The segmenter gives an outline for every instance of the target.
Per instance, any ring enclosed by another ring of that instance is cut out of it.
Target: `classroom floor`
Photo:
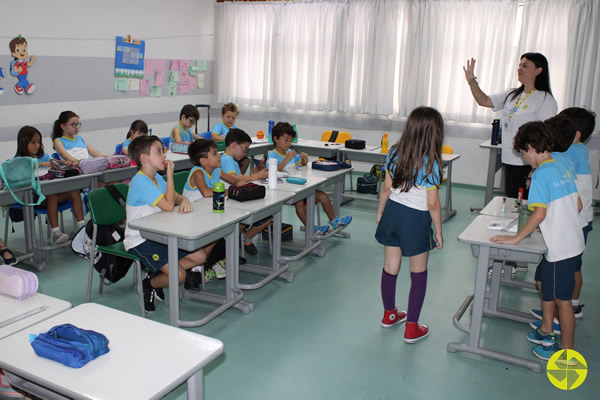
[[[225,353],[204,369],[205,399],[326,399],[330,400],[371,399],[535,399],[564,398],[593,399],[600,390],[600,347],[596,347],[595,334],[600,331],[600,273],[597,262],[600,258],[600,221],[596,219],[584,257],[584,284],[582,298],[585,316],[576,323],[576,349],[588,360],[587,380],[576,390],[562,392],[550,383],[545,374],[466,353],[448,353],[445,346],[450,341],[466,342],[467,336],[452,326],[452,318],[460,305],[473,290],[476,261],[467,245],[457,242],[457,235],[476,217],[468,210],[472,206],[481,206],[484,195],[483,190],[455,185],[454,190],[454,206],[459,213],[443,225],[444,248],[430,254],[428,289],[420,321],[430,326],[430,336],[417,344],[406,344],[403,340],[404,327],[381,328],[380,276],[383,263],[383,248],[374,240],[376,203],[357,199],[344,205],[342,215],[353,215],[353,223],[345,230],[353,235],[351,239],[332,238],[321,245],[328,249],[325,259],[310,255],[290,266],[296,277],[292,284],[277,279],[258,291],[246,291],[246,299],[256,306],[249,315],[232,308],[204,327],[190,329],[195,332],[220,339],[225,345]],[[40,292],[70,301],[74,306],[84,302],[88,264],[66,248],[49,253],[47,269],[39,273]],[[525,337],[530,328],[522,323],[486,317],[483,324],[482,343],[489,347],[536,360]],[[99,296],[96,275],[93,301],[135,314],[139,313],[136,291],[129,275]],[[539,307],[537,294],[526,289],[502,288],[501,305],[523,311]],[[406,258],[398,279],[397,302],[405,310],[410,282]],[[182,317],[197,318],[212,308],[187,300],[182,302]],[[284,221],[294,224],[294,239],[300,240],[302,235],[292,207],[284,207]],[[157,303],[157,311],[148,318],[168,324],[168,303]],[[16,232],[10,236],[9,246],[17,249],[22,242],[22,224],[15,224]],[[167,399],[186,399],[185,384],[169,395]],[[528,273],[519,273],[518,278],[532,280],[535,266],[530,266]],[[268,254],[268,244],[259,241],[259,251]],[[250,282],[256,277],[242,272],[242,280]],[[208,283],[210,289],[218,289],[223,282]],[[160,350],[148,349],[159,358]]]

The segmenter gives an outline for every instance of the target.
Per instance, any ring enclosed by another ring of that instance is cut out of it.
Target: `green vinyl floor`
[[[331,238],[322,245],[327,251],[326,257],[308,256],[290,266],[296,277],[292,284],[278,279],[261,289],[245,292],[245,299],[255,304],[254,311],[246,315],[232,308],[207,325],[189,330],[224,341],[224,353],[203,370],[205,399],[278,399],[295,400],[318,399],[336,400],[369,399],[594,399],[600,391],[600,354],[594,335],[600,332],[600,265],[600,232],[591,231],[584,258],[584,285],[581,299],[585,306],[585,316],[577,321],[575,336],[576,348],[588,361],[587,379],[578,389],[567,391],[559,390],[550,383],[545,372],[538,373],[516,366],[466,353],[448,353],[445,348],[449,341],[466,342],[468,336],[452,326],[452,318],[463,301],[473,290],[476,262],[468,246],[457,241],[457,236],[477,215],[470,212],[470,206],[481,206],[484,195],[483,190],[455,185],[453,192],[457,215],[443,225],[444,248],[430,253],[427,295],[420,320],[430,326],[430,337],[411,345],[403,342],[404,327],[381,328],[382,307],[380,293],[380,279],[383,262],[383,248],[374,240],[376,203],[362,200],[351,201],[342,207],[342,215],[351,215],[354,219],[346,231],[352,234],[350,239]],[[75,306],[85,301],[88,263],[65,248],[50,252],[47,257],[47,269],[38,273],[41,293],[67,300]],[[526,336],[530,329],[526,324],[486,316],[483,323],[481,343],[487,347],[536,360]],[[97,295],[97,274],[92,301],[138,315],[137,294],[129,276]],[[524,311],[539,307],[538,294],[527,290],[502,287],[500,305]],[[184,299],[181,305],[181,318],[198,319],[214,307]],[[406,309],[410,277],[406,258],[398,279],[397,304]],[[283,221],[294,224],[295,241],[303,239],[293,207],[285,206]],[[168,302],[157,304],[157,311],[148,318],[168,324]],[[9,247],[17,249],[22,245],[22,224],[15,224],[15,232],[10,235]],[[185,399],[187,395],[184,384],[169,395],[167,399]],[[528,273],[519,273],[517,279],[532,280],[535,266],[530,265]],[[268,257],[268,243],[257,241],[262,259]],[[223,287],[223,280],[207,284],[207,290],[218,291]],[[257,276],[241,272],[242,282],[258,281]],[[161,353],[159,348],[147,350],[154,352],[159,362]],[[470,320],[467,312],[462,322]],[[596,218],[596,231],[600,223]],[[144,385],[138,381],[131,385]]]

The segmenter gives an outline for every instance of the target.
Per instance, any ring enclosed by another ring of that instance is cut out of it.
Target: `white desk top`
[[[144,233],[149,233],[162,236],[172,236],[189,241],[194,241],[200,238],[207,238],[208,241],[215,234],[220,235],[224,229],[233,230],[234,224],[248,217],[249,212],[237,209],[225,209],[225,213],[214,213],[212,210],[212,202],[200,202],[192,202],[193,210],[189,213],[179,213],[177,209],[171,212],[166,212],[162,211],[145,217],[128,222],[129,226],[133,228],[141,231],[143,237],[163,243],[166,243],[166,238],[163,240],[158,240],[154,237],[149,237]],[[180,242],[180,248],[191,252],[199,247],[193,248],[194,244],[188,246]],[[217,239],[223,236],[218,236]]]
[[[309,147],[320,148],[328,148],[337,149],[342,148],[344,147],[344,143],[325,142],[317,140],[305,139],[299,138],[298,142],[296,143],[292,143],[292,148],[296,145],[300,145]]]
[[[494,145],[491,144],[491,138],[490,138],[480,144],[480,147],[484,148],[500,150],[502,149],[502,144]]]
[[[507,234],[507,232],[502,232],[495,230],[489,230],[488,226],[490,222],[498,219],[498,216],[480,215],[458,236],[458,241],[470,244],[491,247],[499,249],[505,249],[513,251],[521,251],[529,253],[542,254],[546,253],[547,248],[540,232],[534,232],[528,237],[524,239],[517,245],[509,245],[489,242],[491,237],[501,234]]]
[[[518,218],[518,211],[515,204],[516,199],[502,196],[495,196],[480,212],[481,215],[488,215],[506,218]],[[505,210],[506,211],[502,212],[502,207],[503,199],[506,199],[505,206]],[[525,205],[528,201],[524,201]]]
[[[1,339],[64,311],[72,307],[70,302],[37,293],[27,298],[18,301],[14,298],[0,294],[0,339]],[[15,321],[7,325],[1,326],[10,319]]]
[[[96,304],[88,303],[76,307],[8,337],[0,340],[0,367],[35,383],[57,391],[75,399],[129,399],[153,399],[162,397],[185,381],[224,351],[221,341]],[[72,368],[36,355],[28,340],[29,334],[47,332],[51,327],[65,323],[70,323],[84,329],[90,329],[105,334],[109,340],[110,352],[92,361],[80,369]]]

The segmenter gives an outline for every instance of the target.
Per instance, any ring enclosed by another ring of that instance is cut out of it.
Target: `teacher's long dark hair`
[[[537,68],[542,68],[542,71],[536,77],[534,84],[536,90],[544,91],[552,95],[550,84],[549,69],[548,61],[544,55],[540,53],[524,53],[520,58],[521,61],[524,58],[534,63]],[[523,83],[520,87],[513,90],[508,94],[507,99],[510,97],[512,101],[517,98],[524,90],[525,86]]]

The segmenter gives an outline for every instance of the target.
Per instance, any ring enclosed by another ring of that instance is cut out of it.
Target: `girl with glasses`
[[[78,135],[79,129],[82,125],[77,114],[71,111],[63,111],[55,122],[52,133],[53,148],[57,151],[61,159],[72,162],[74,165],[78,165],[80,159],[92,157],[107,157],[92,146],[86,143],[83,138]]]

